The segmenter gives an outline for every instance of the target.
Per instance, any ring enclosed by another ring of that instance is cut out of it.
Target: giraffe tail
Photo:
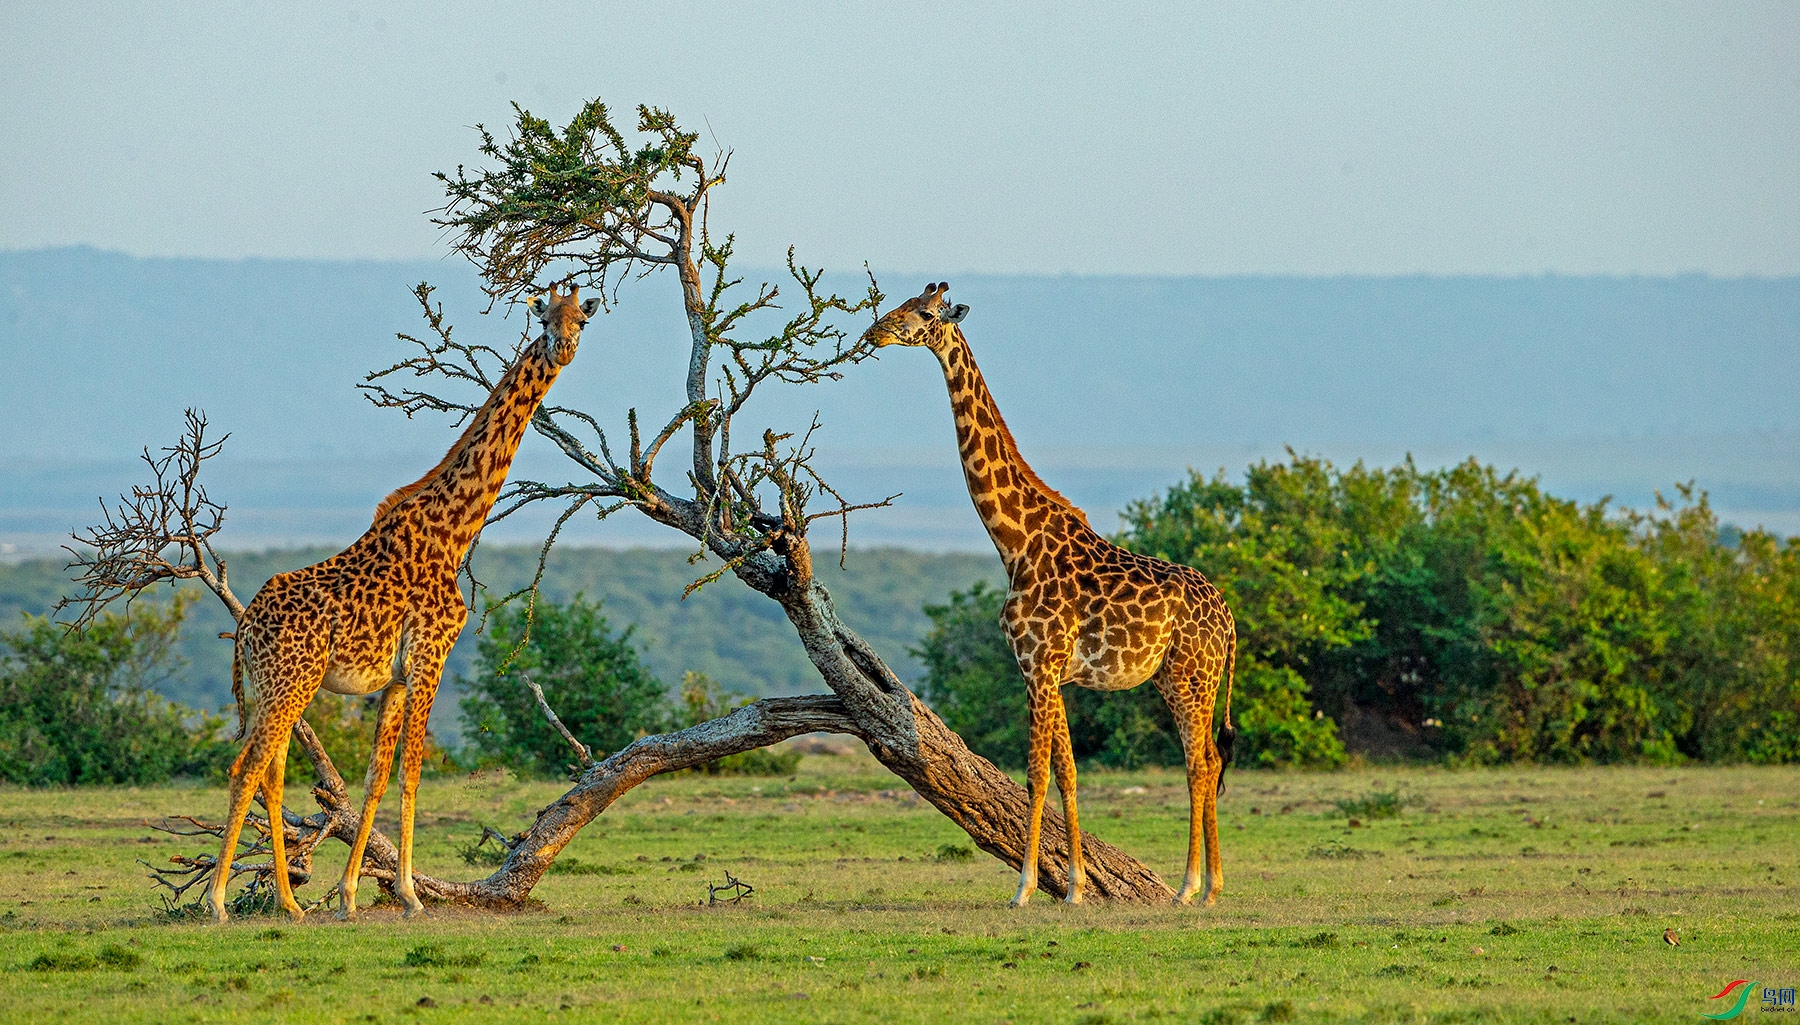
[[[233,655],[231,676],[232,682],[232,693],[236,707],[238,719],[238,730],[233,741],[241,741],[246,735],[247,727],[241,667],[241,642],[233,635]]]
[[[1224,691],[1218,718],[1218,730],[1215,745],[1221,760],[1221,769],[1215,794],[1222,795],[1225,788],[1225,774],[1232,761],[1237,732],[1231,721],[1230,704],[1235,672],[1236,639],[1234,630],[1225,668]]]

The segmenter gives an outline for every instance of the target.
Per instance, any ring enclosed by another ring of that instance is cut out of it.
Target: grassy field
[[[1023,911],[1005,907],[1015,879],[866,757],[810,757],[793,780],[687,777],[651,781],[587,829],[537,891],[543,909],[504,917],[436,907],[424,922],[404,922],[386,905],[345,926],[318,912],[303,924],[258,917],[217,929],[160,917],[139,863],[195,850],[144,826],[166,813],[217,817],[224,794],[214,787],[0,793],[0,969],[0,1021],[213,1022],[593,1021],[654,1022],[1589,1022],[1697,1021],[1727,980],[1800,983],[1800,768],[1523,770],[1362,769],[1328,775],[1236,773],[1220,810],[1228,886],[1217,908],[1065,907],[1044,897]],[[485,823],[516,830],[561,788],[490,775],[426,781],[421,794],[421,869],[459,879],[486,873],[457,855]],[[1090,828],[1178,878],[1187,811],[1175,773],[1084,773],[1083,816]],[[706,889],[730,872],[757,888],[739,905],[705,907]],[[326,848],[320,875],[338,872],[344,848]]]

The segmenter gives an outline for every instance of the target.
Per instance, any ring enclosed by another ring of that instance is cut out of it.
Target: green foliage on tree
[[[503,766],[516,772],[547,776],[564,776],[575,759],[573,750],[544,717],[522,678],[527,676],[541,687],[549,704],[570,731],[599,757],[622,748],[641,735],[667,730],[677,717],[664,685],[643,667],[629,627],[615,634],[600,606],[578,595],[564,605],[538,601],[533,611],[521,604],[494,609],[478,647],[475,673],[460,704],[465,742],[479,764]]]
[[[23,628],[0,635],[0,781],[24,785],[145,784],[164,781],[175,775],[214,773],[234,752],[219,734],[224,721],[163,700],[152,689],[182,666],[174,648],[188,604],[180,595],[167,605],[140,601],[125,614],[104,613],[82,631],[71,631],[42,617],[26,617]]]

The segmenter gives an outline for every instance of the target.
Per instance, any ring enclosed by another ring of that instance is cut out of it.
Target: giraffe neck
[[[526,349],[503,377],[440,464],[416,484],[392,495],[377,514],[377,522],[387,509],[404,501],[423,513],[426,524],[455,554],[465,552],[479,533],[498,496],[517,451],[535,413],[561,368],[550,358],[547,345],[541,340]]]
[[[1009,572],[1024,562],[1025,550],[1033,535],[1055,519],[1050,512],[1070,511],[1085,524],[1085,518],[1068,500],[1044,483],[1024,460],[958,327],[952,343],[935,351],[944,372],[952,406],[965,480],[979,516]]]

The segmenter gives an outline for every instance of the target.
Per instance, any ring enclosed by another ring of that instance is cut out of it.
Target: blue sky
[[[589,97],[664,105],[735,153],[718,209],[753,262],[774,263],[790,241],[810,260],[951,274],[959,271],[1196,274],[1573,273],[1779,275],[1800,271],[1800,3],[1006,4],[582,4],[73,4],[11,0],[0,16],[0,249],[83,243],[145,255],[425,258],[444,251],[423,213],[440,199],[430,174],[474,158],[474,123],[504,126],[514,99],[555,120]]]

